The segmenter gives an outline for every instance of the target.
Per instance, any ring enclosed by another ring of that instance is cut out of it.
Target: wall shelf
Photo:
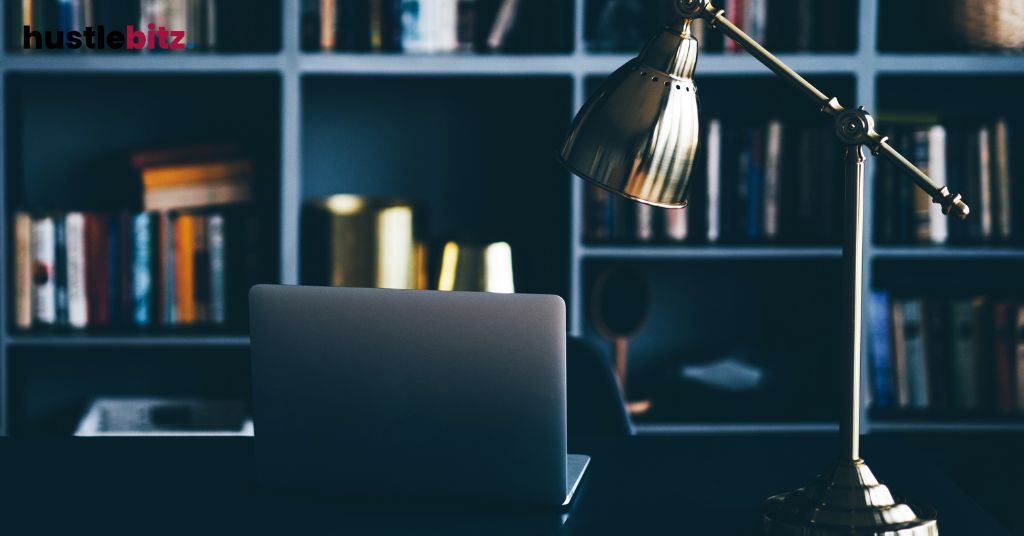
[[[187,335],[102,335],[80,334],[60,334],[46,335],[26,334],[10,336],[4,340],[8,346],[22,348],[73,347],[234,347],[245,348],[249,346],[249,337],[245,335],[211,335],[203,334]]]
[[[270,119],[280,181],[276,206],[278,281],[287,284],[299,283],[300,206],[304,198],[336,188],[335,177],[353,162],[372,161],[375,156],[349,147],[351,158],[322,165],[336,156],[333,142],[367,126],[367,140],[394,140],[403,154],[437,155],[440,151],[422,140],[437,136],[439,121],[449,121],[444,128],[467,129],[464,119],[477,116],[481,106],[455,90],[466,78],[487,98],[496,99],[503,106],[521,96],[519,82],[536,83],[535,88],[558,87],[550,105],[565,114],[554,119],[567,125],[573,113],[582,106],[593,84],[631,59],[634,54],[589,52],[584,37],[586,0],[575,0],[573,52],[548,54],[468,54],[432,55],[326,53],[301,51],[299,1],[280,1],[280,51],[263,53],[63,54],[0,51],[0,115],[0,169],[4,174],[4,187],[0,189],[0,307],[0,435],[7,431],[11,411],[8,362],[12,354],[45,368],[50,362],[33,358],[57,355],[57,361],[83,363],[77,356],[100,359],[127,349],[173,362],[184,349],[241,356],[250,343],[247,335],[190,333],[118,334],[54,334],[13,332],[10,326],[9,241],[8,226],[19,188],[12,186],[12,162],[23,159],[24,141],[9,136],[21,80],[67,75],[100,82],[131,77],[145,89],[162,85],[159,75],[189,74],[202,81],[264,79],[256,116]],[[727,245],[601,245],[582,242],[583,182],[548,170],[566,181],[556,186],[569,191],[567,203],[549,221],[541,217],[539,225],[551,225],[551,234],[568,243],[564,257],[551,257],[552,266],[537,265],[534,270],[565,274],[570,332],[585,335],[587,276],[593,266],[639,260],[663,268],[667,277],[676,277],[679,270],[722,271],[732,277],[746,261],[755,261],[767,271],[785,272],[778,290],[794,283],[804,288],[799,298],[827,303],[814,315],[830,323],[840,313],[827,298],[841,254],[839,246]],[[846,106],[861,105],[878,114],[885,81],[898,76],[942,75],[967,81],[1024,75],[1024,54],[878,52],[879,0],[859,0],[857,10],[857,49],[848,53],[781,53],[778,57],[811,80],[834,78],[840,83],[824,83],[822,90],[849,89],[839,100]],[[702,52],[696,73],[698,87],[708,79],[702,104],[717,98],[721,108],[745,99],[743,87],[723,93],[732,78],[756,79],[756,87],[770,88],[771,72],[744,53]],[[430,100],[404,100],[395,104],[403,118],[416,117],[414,132],[387,130],[394,122],[337,127],[356,113],[377,117],[378,108],[359,109],[365,101],[386,98],[374,89],[375,79],[396,76],[430,87]],[[835,432],[837,426],[810,413],[804,422],[647,423],[636,425],[639,433],[675,434]],[[1024,260],[1024,247],[941,247],[881,246],[869,243],[865,248],[868,260]],[[863,429],[881,431],[1024,431],[1024,423],[873,421],[865,411]],[[187,101],[189,111],[205,105],[219,114],[244,97],[234,88],[223,101],[211,101],[208,93]],[[772,99],[764,117],[798,112],[795,104]],[[501,154],[485,143],[486,160],[508,167]],[[46,119],[61,125],[73,107],[59,108]],[[867,262],[864,273],[870,282],[876,265],[887,267],[897,262]],[[734,310],[686,312],[682,314],[736,316]],[[867,199],[873,199],[873,162],[868,165]],[[365,176],[358,187],[370,190],[381,181]],[[872,203],[867,204],[868,237],[874,224]],[[520,114],[512,122],[537,123],[537,117]],[[457,176],[456,172],[438,165],[436,175]],[[7,9],[1,9],[0,26],[6,36]],[[483,127],[479,126],[461,141],[472,141]],[[532,107],[537,115],[550,116],[548,108]],[[541,140],[554,153],[558,140]],[[756,294],[739,287],[739,299]],[[814,105],[808,105],[806,117],[814,117]],[[749,315],[767,314],[751,306]],[[94,141],[82,140],[77,149]],[[684,289],[699,294],[700,288]]]
[[[668,245],[662,246],[655,245],[633,246],[604,246],[588,245],[580,247],[580,255],[584,258],[603,259],[761,259],[822,258],[840,258],[842,253],[840,247],[798,247],[776,246],[679,246]]]

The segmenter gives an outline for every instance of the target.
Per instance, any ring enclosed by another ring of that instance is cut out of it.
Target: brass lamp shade
[[[690,35],[688,19],[660,32],[652,38],[637,57],[614,72],[580,110],[561,152],[561,161],[574,173],[604,188],[644,203],[669,208],[686,207],[689,181],[697,150],[699,126],[696,89],[692,77],[697,62],[697,41]]]

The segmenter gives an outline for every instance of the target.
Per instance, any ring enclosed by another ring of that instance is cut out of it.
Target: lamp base
[[[886,486],[878,482],[863,460],[841,461],[820,475],[809,485],[791,492],[771,497],[763,504],[763,524],[766,534],[773,536],[938,536],[938,527],[934,509],[896,502]]]

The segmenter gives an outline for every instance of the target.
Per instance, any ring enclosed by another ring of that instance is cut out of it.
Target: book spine
[[[1016,407],[1017,411],[1024,411],[1024,303],[1017,303],[1014,326],[1014,359],[1015,363],[1014,368],[1016,375]]]
[[[108,324],[115,327],[120,324],[122,320],[120,293],[122,276],[120,259],[122,246],[120,228],[121,222],[117,214],[109,214],[107,220],[107,251],[108,255],[107,266],[107,292],[105,298],[107,302]]]
[[[412,53],[420,53],[429,52],[429,46],[428,37],[425,26],[425,6],[421,0],[402,0],[401,7],[402,47],[404,51]]]
[[[889,314],[890,306],[888,293],[876,291],[869,294],[869,310],[871,326],[870,337],[870,352],[872,367],[872,379],[874,400],[876,405],[881,408],[890,408],[894,406],[893,374],[890,351],[890,325]]]
[[[910,407],[910,390],[907,367],[907,352],[905,340],[904,317],[904,310],[902,301],[892,300],[890,306],[890,310],[893,358],[892,362],[896,402],[900,409]]]
[[[645,204],[636,204],[635,209],[636,230],[635,237],[638,242],[650,242],[654,237],[654,223],[655,211],[653,206]]]
[[[32,221],[32,248],[34,292],[33,299],[35,322],[42,325],[53,325],[57,323],[55,276],[55,240],[54,219],[48,215]]]
[[[608,241],[611,237],[613,224],[612,219],[612,204],[613,200],[610,193],[606,190],[588,185],[585,189],[586,198],[585,209],[585,240],[592,242],[601,242]]]
[[[926,172],[939,186],[948,184],[946,173],[946,129],[940,125],[935,125],[929,129],[927,135],[928,155]],[[929,207],[928,211],[929,219],[929,237],[931,242],[935,244],[943,244],[947,242],[948,236],[948,217],[942,213],[941,205],[929,201]]]
[[[664,213],[665,215],[665,235],[668,240],[674,242],[683,242],[687,239],[688,233],[688,212],[682,209],[666,209]]]
[[[65,216],[67,279],[68,313],[68,323],[72,328],[82,329],[88,326],[88,313],[86,271],[85,232],[85,218],[83,214],[78,212],[72,212]]]
[[[496,16],[487,40],[487,44],[490,50],[498,51],[502,49],[506,43],[517,18],[520,7],[520,0],[503,0]]]
[[[713,119],[709,121],[708,134],[707,165],[707,239],[709,243],[716,243],[721,235],[721,208],[722,204],[721,187],[721,157],[722,127],[720,119]]]
[[[106,326],[108,322],[107,295],[108,248],[107,237],[107,219],[105,214],[87,214],[86,219],[86,240],[87,272],[88,316],[90,325],[97,326]]]
[[[924,337],[926,341],[929,389],[930,397],[930,407],[939,410],[945,410],[949,404],[949,346],[943,339],[947,339],[949,332],[949,314],[948,303],[944,300],[929,300],[924,301],[925,326]]]
[[[64,218],[57,215],[54,219],[54,238],[55,260],[54,264],[55,274],[55,287],[56,321],[57,325],[64,326],[68,325],[67,261],[66,236],[66,227]]]
[[[319,43],[321,51],[334,51],[336,46],[337,0],[320,0],[320,32]]]
[[[783,126],[781,121],[773,120],[768,123],[766,130],[766,140],[764,174],[764,215],[763,228],[765,237],[771,240],[778,239],[780,231],[780,212],[782,192],[781,179],[782,174],[783,134]]]
[[[143,212],[134,216],[132,224],[132,238],[133,242],[132,255],[132,275],[131,279],[132,291],[132,314],[134,325],[141,327],[150,326],[153,321],[151,316],[153,296],[153,279],[151,269],[153,263],[151,257],[152,251],[153,219],[151,213]]]
[[[952,335],[952,358],[951,362],[953,374],[953,400],[955,408],[967,410],[976,409],[979,404],[977,369],[975,358],[973,306],[969,300],[954,301],[951,307]]]
[[[119,235],[119,271],[120,277],[117,296],[121,313],[121,323],[125,326],[130,326],[133,322],[134,305],[132,279],[133,272],[134,238],[134,215],[129,211],[125,210],[120,212]]]
[[[15,281],[14,285],[15,295],[14,307],[15,311],[15,326],[19,329],[26,330],[32,328],[33,314],[33,263],[32,240],[32,218],[27,212],[17,212],[14,217],[15,264],[14,271]]]
[[[982,126],[978,131],[978,167],[979,197],[978,201],[979,207],[980,232],[982,240],[989,240],[993,235],[993,219],[992,215],[994,203],[992,197],[991,156],[991,140],[990,131],[987,126]]]
[[[193,322],[200,323],[206,323],[209,318],[210,275],[209,271],[210,265],[209,258],[207,232],[207,215],[195,215],[193,223],[193,297],[195,313]]]
[[[994,226],[997,238],[1003,241],[1007,241],[1011,238],[1012,230],[1012,213],[1013,205],[1011,188],[1009,136],[1007,123],[1006,119],[1001,118],[994,123],[992,130],[992,151],[993,179],[996,221]]]
[[[930,406],[930,392],[928,380],[929,375],[927,359],[927,349],[924,334],[924,327],[923,306],[921,300],[911,299],[903,302],[904,340],[906,351],[907,374],[911,407],[924,410]]]
[[[225,234],[224,217],[219,214],[211,214],[207,221],[207,234],[209,258],[210,294],[210,321],[215,324],[222,324],[226,323],[227,311],[226,264]]]
[[[175,260],[175,297],[177,308],[177,318],[179,324],[191,324],[195,322],[194,283],[194,258],[193,229],[194,217],[189,214],[180,214],[177,219],[174,232]]]
[[[470,51],[474,50],[477,31],[479,7],[480,0],[458,0],[457,33],[458,49],[464,51]]]
[[[1012,370],[1013,361],[1011,345],[1013,341],[1013,335],[1010,316],[1011,304],[1005,301],[996,301],[992,306],[992,347],[993,351],[996,393],[996,406],[998,411],[1002,413],[1010,413],[1014,407],[1014,400]]]
[[[752,128],[749,141],[749,158],[746,169],[746,176],[748,185],[747,200],[747,238],[753,241],[761,238],[763,217],[762,210],[764,206],[763,180],[764,162],[764,130],[760,128]]]
[[[176,218],[173,213],[163,212],[161,216],[161,254],[162,318],[164,325],[172,326],[178,323],[176,300],[175,255],[175,224]]]
[[[931,199],[928,195],[914,188],[913,194],[914,217],[913,236],[917,242],[927,242],[931,240],[931,217],[930,213]],[[929,154],[929,130],[918,130],[914,131],[913,146],[914,165],[923,170],[928,170]]]

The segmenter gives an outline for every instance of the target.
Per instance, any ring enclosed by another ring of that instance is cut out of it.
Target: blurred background
[[[141,2],[32,0],[5,3],[0,59],[2,195],[0,381],[0,431],[14,435],[102,434],[102,413],[164,407],[122,426],[244,433],[249,397],[246,288],[257,282],[438,287],[449,242],[464,251],[507,243],[516,292],[560,294],[567,303],[571,333],[628,362],[627,392],[639,433],[834,431],[840,336],[841,149],[815,108],[710,28],[695,28],[703,49],[696,73],[704,133],[689,209],[672,211],[632,205],[571,177],[555,160],[570,120],[589,95],[673,14],[668,0],[370,0]],[[727,0],[728,16],[831,96],[874,112],[882,132],[913,161],[966,198],[974,211],[969,223],[947,222],[883,162],[869,161],[865,370],[866,431],[1024,431],[1024,248],[1020,94],[1024,91],[1020,1],[992,2],[986,17],[964,16],[967,1],[881,0]],[[186,29],[191,47],[186,51],[24,50],[22,27],[56,30],[104,24],[108,29],[149,22]],[[127,398],[136,404],[122,411],[110,402]],[[380,274],[384,264],[402,273]]]

